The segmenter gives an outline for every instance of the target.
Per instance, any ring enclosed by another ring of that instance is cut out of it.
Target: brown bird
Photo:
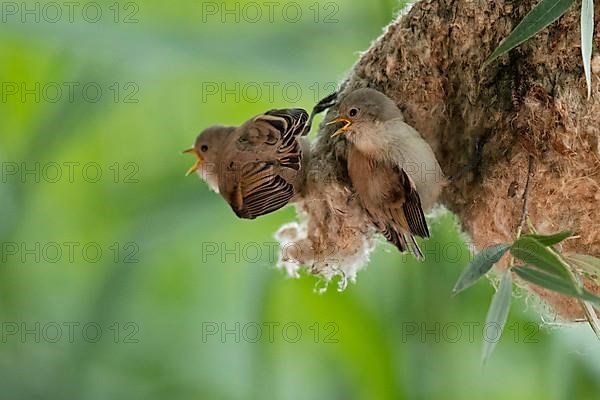
[[[200,133],[196,139],[194,146],[183,152],[195,154],[198,160],[188,171],[188,175],[195,172],[228,202],[238,217],[250,219],[278,210],[286,205],[301,193],[304,184],[306,165],[309,155],[308,141],[303,137],[309,132],[308,113],[302,109],[275,109],[254,117],[238,127],[213,126]]]
[[[382,93],[376,90],[367,88],[353,91],[342,99],[338,111],[338,117],[328,124],[343,122],[345,124],[332,135],[345,134],[345,138],[349,141],[347,163],[349,177],[362,204],[374,225],[382,234],[402,252],[410,249],[417,258],[422,259],[423,255],[413,236],[429,237],[429,232],[423,211],[432,207],[446,181],[431,148],[416,130],[404,122],[402,114],[393,101]]]

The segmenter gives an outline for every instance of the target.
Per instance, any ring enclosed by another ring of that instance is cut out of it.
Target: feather
[[[238,217],[250,219],[273,212],[287,205],[300,190],[304,180],[303,158],[307,150],[306,146],[302,146],[301,138],[308,120],[308,114],[303,109],[275,109],[254,117],[234,131],[223,151],[220,162],[224,167],[220,168],[219,189]]]

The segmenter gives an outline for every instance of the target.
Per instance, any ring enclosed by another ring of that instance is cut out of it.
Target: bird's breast
[[[350,179],[357,193],[365,205],[371,204],[375,205],[384,203],[390,201],[390,196],[393,190],[392,184],[394,175],[393,166],[383,161],[377,160],[365,155],[352,146],[348,155],[348,171]]]

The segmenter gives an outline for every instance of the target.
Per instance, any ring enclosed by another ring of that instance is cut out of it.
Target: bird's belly
[[[364,194],[365,200],[377,206],[393,201],[391,194],[392,194],[392,189],[390,183],[390,176],[392,176],[392,171],[380,165],[379,168],[374,169],[370,178],[367,182],[367,187],[360,191]]]

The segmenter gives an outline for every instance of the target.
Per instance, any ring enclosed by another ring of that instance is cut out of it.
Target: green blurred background
[[[296,216],[291,207],[251,222],[237,219],[223,200],[195,177],[182,177],[193,159],[179,154],[202,128],[215,123],[236,124],[271,107],[310,107],[330,91],[402,6],[394,1],[369,2],[308,0],[293,2],[140,2],[2,3],[1,46],[0,159],[3,173],[0,188],[0,329],[0,397],[8,399],[268,399],[421,399],[505,398],[550,399],[597,398],[600,387],[600,346],[587,326],[560,328],[542,324],[534,304],[523,295],[514,302],[506,331],[485,369],[479,368],[484,317],[494,289],[486,281],[452,299],[451,288],[470,257],[449,213],[432,221],[433,238],[423,245],[428,259],[423,264],[401,256],[387,244],[379,246],[369,265],[344,292],[315,293],[316,278],[306,275],[292,280],[275,267],[273,232]]]

